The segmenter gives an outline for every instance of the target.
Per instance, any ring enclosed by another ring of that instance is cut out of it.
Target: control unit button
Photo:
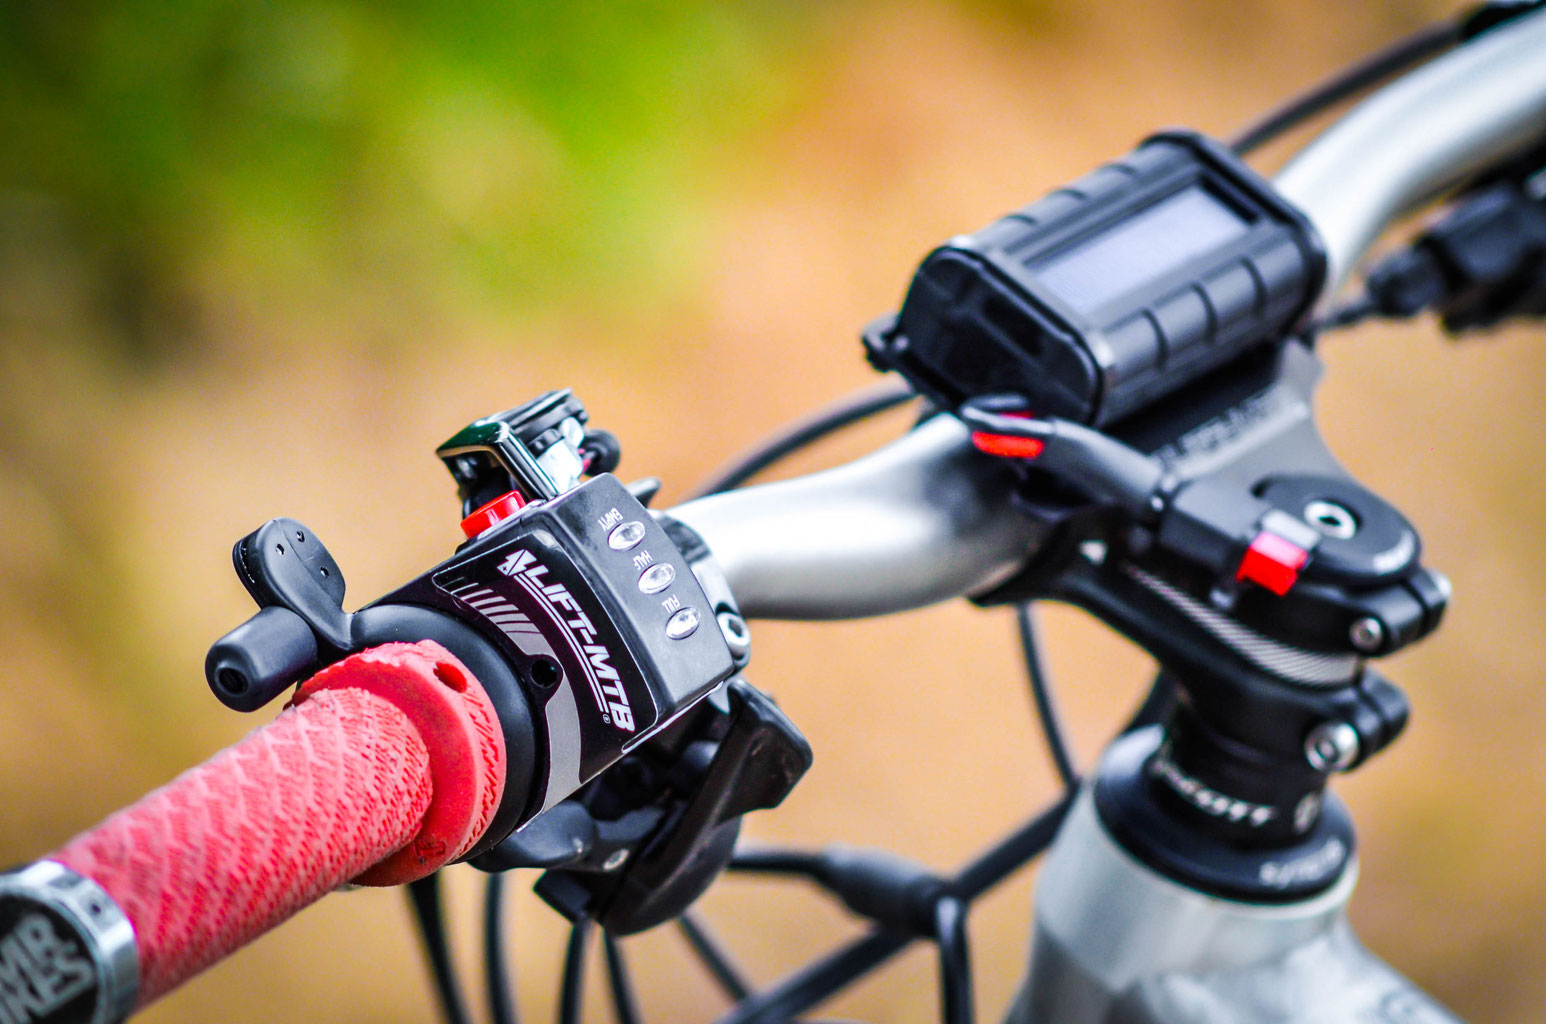
[[[474,511],[461,521],[461,527],[467,538],[473,539],[494,526],[518,513],[527,503],[519,491],[510,491],[488,502]]]
[[[639,578],[638,584],[641,591],[646,594],[656,594],[670,586],[675,578],[675,568],[669,563],[656,563],[645,570]]]
[[[610,533],[608,539],[609,546],[614,550],[623,551],[630,549],[638,544],[644,539],[646,531],[644,524],[639,521],[629,521],[616,526]]]
[[[667,622],[665,629],[666,635],[670,638],[676,640],[684,639],[695,632],[701,621],[701,616],[697,609],[690,606],[681,609],[674,613]]]

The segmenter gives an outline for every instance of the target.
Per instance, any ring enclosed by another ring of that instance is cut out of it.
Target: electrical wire
[[[885,382],[853,393],[806,418],[787,425],[752,449],[738,456],[714,473],[692,493],[692,497],[702,497],[734,489],[779,461],[833,432],[905,403],[917,395],[903,382]]]
[[[744,999],[719,1020],[718,1024],[784,1024],[894,957],[916,938],[915,933],[891,931],[878,927]],[[951,890],[961,900],[970,902],[1048,848],[1072,805],[1073,793],[1069,793],[972,860],[951,881]]]
[[[1040,649],[1035,611],[1031,603],[1025,602],[1016,607],[1016,619],[1021,650],[1037,714],[1054,767],[1063,785],[1072,788],[1078,780],[1073,758],[1053,700],[1050,683],[1040,656]]]
[[[1451,20],[1423,28],[1360,61],[1337,72],[1284,103],[1239,132],[1228,144],[1237,154],[1246,155],[1326,109],[1396,73],[1434,56],[1462,42],[1465,24],[1459,20]]]
[[[471,1024],[459,982],[455,974],[445,932],[438,872],[408,884],[407,889],[416,924],[430,962],[436,992],[447,1024]]]
[[[518,1024],[518,1012],[512,995],[509,974],[512,969],[508,963],[504,931],[504,873],[489,874],[485,892],[484,958],[487,993],[491,1019],[496,1024]]]
[[[966,927],[968,903],[953,896],[943,896],[936,901],[934,908],[934,937],[939,949],[941,1016],[944,1024],[972,1024],[975,1017],[968,937]]]
[[[1380,313],[1379,305],[1372,295],[1364,293],[1332,309],[1314,323],[1311,334],[1352,327]]]
[[[620,944],[609,932],[603,931],[603,948],[608,971],[608,975],[617,1024],[641,1024],[641,1016],[635,991]]]
[[[710,973],[733,1002],[737,1002],[748,997],[752,990],[744,975],[731,960],[720,942],[709,932],[696,913],[690,908],[677,918],[678,927],[689,945]]]
[[[561,994],[558,1019],[559,1024],[580,1024],[583,1010],[584,978],[586,964],[588,941],[592,923],[589,918],[581,918],[573,924],[566,952],[561,983]]]
[[[1167,672],[1160,672],[1142,702],[1122,729],[1122,735],[1126,735],[1146,727],[1159,724],[1168,718],[1177,701],[1177,687],[1174,679]]]
[[[813,877],[818,875],[822,868],[822,854],[790,848],[770,847],[744,850],[737,849],[728,866],[729,870],[766,874],[780,874]]]

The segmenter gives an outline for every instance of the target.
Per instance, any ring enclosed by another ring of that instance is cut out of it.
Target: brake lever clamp
[[[713,882],[730,862],[745,813],[777,807],[811,766],[813,754],[805,738],[770,698],[737,676],[724,687],[722,700],[706,701],[683,722],[631,754],[580,794],[532,823],[473,864],[492,871],[528,866],[550,867],[535,886],[539,896],[571,920],[590,918],[619,935],[640,932],[678,916]],[[568,851],[568,856],[538,860],[550,851]]]
[[[524,822],[555,806],[683,714],[746,664],[749,652],[745,624],[705,544],[685,526],[651,514],[635,492],[611,475],[620,451],[611,434],[588,428],[584,407],[565,389],[470,424],[437,450],[459,487],[466,540],[450,558],[355,612],[343,611],[344,577],[336,562],[312,531],[293,519],[273,519],[237,544],[232,555],[239,577],[261,610],[211,647],[205,673],[218,699],[237,710],[253,711],[328,664],[380,643],[432,639],[446,647],[470,669],[494,701],[509,757],[507,788],[489,830],[467,856],[483,854]]]

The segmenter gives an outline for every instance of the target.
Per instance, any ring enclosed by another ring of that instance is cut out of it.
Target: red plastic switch
[[[527,502],[517,491],[510,491],[481,506],[461,521],[461,527],[465,535],[471,540],[500,522],[516,514]]]
[[[1285,595],[1297,580],[1300,571],[1309,559],[1309,552],[1288,540],[1269,531],[1261,531],[1251,543],[1242,559],[1236,574],[1236,580],[1249,580],[1280,596]]]

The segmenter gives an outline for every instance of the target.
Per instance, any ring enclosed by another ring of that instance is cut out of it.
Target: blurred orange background
[[[909,2],[495,5],[143,3],[84,4],[14,3],[0,18],[0,119],[14,143],[0,162],[0,615],[10,668],[0,689],[0,863],[31,859],[253,726],[212,701],[201,678],[206,646],[252,611],[229,566],[230,543],[275,514],[299,517],[331,546],[358,605],[445,557],[458,538],[453,490],[432,448],[465,422],[555,386],[571,386],[625,446],[621,476],[662,476],[668,505],[718,463],[786,420],[871,381],[856,338],[861,324],[896,305],[916,263],[934,244],[1022,204],[1173,123],[1225,135],[1295,90],[1444,12],[1439,4]],[[1352,916],[1367,944],[1470,1020],[1525,1021],[1546,1001],[1546,885],[1542,873],[1546,703],[1535,690],[1546,648],[1537,610],[1546,545],[1541,438],[1546,353],[1521,330],[1457,346],[1424,325],[1367,328],[1331,340],[1320,408],[1327,437],[1357,477],[1407,511],[1456,593],[1441,634],[1386,666],[1412,697],[1415,718],[1404,740],[1342,786],[1362,829],[1363,873]],[[1054,781],[1035,734],[1008,615],[957,605],[843,625],[754,624],[753,682],[772,693],[813,743],[817,765],[784,807],[746,826],[757,840],[881,845],[947,869],[1054,796]],[[332,897],[143,1014],[146,1021],[425,1021],[436,1012],[401,894],[371,890]],[[1073,611],[1049,608],[1043,619],[1065,719],[1087,763],[1142,691],[1149,661]],[[768,981],[857,927],[799,886],[728,881],[705,898],[705,912],[758,980]],[[1024,967],[1032,876],[1023,873],[973,913],[982,1019],[1000,1015]],[[647,1020],[710,1020],[724,1003],[669,933],[631,938]],[[514,955],[527,1019],[553,1014],[564,928],[516,876]],[[917,950],[820,1014],[897,1023],[935,1020],[934,963]],[[479,875],[463,867],[447,872],[463,967],[474,978]],[[905,418],[876,422],[789,464],[793,473],[852,456],[904,430]],[[587,1020],[609,1019],[594,970]]]

